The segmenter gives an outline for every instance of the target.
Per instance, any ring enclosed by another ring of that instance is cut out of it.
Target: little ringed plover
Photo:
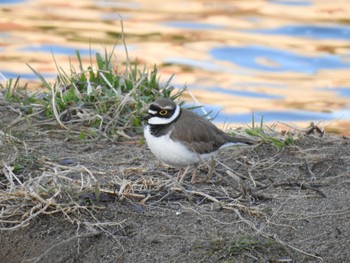
[[[172,167],[181,168],[197,164],[204,161],[210,160],[222,148],[233,145],[250,145],[255,142],[247,138],[235,136],[230,136],[219,129],[208,120],[187,109],[182,108],[170,99],[159,98],[151,104],[148,111],[148,122],[144,129],[144,135],[149,148],[154,155],[162,162]]]

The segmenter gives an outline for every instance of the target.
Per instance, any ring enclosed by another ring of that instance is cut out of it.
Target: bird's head
[[[170,123],[177,119],[179,115],[181,110],[179,105],[178,105],[173,101],[169,99],[163,98],[159,98],[153,102],[150,106],[148,110],[148,117],[147,115],[148,124],[153,125],[165,125]]]

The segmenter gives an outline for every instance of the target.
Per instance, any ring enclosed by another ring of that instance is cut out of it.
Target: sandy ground
[[[73,140],[67,132],[59,131],[56,127],[38,126],[29,121],[10,126],[19,114],[5,106],[0,106],[0,228],[1,262],[162,262],[349,262],[350,248],[350,139],[333,135],[298,134],[293,144],[283,148],[278,148],[268,143],[246,148],[229,148],[219,155],[215,174],[205,181],[208,170],[205,166],[198,169],[197,174],[202,181],[192,185],[190,174],[181,183],[175,180],[177,170],[167,168],[159,164],[139,138],[123,142],[112,142],[107,140],[89,141]]]

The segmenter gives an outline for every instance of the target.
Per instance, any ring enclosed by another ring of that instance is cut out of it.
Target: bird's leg
[[[195,184],[195,183],[199,182],[197,175],[197,167],[194,168],[196,169],[193,169],[191,181],[191,184]]]
[[[176,177],[176,181],[179,181],[181,178],[182,173],[183,175],[183,170],[181,167],[178,172]]]
[[[186,171],[182,172],[183,170],[184,169],[180,168],[179,172],[176,178],[177,181],[181,183],[183,182],[184,178],[187,173],[190,166],[188,165],[185,170]]]
[[[208,163],[203,161],[208,168],[208,173],[204,180],[199,180],[197,176],[197,168],[196,166],[192,174],[191,183],[194,184],[200,182],[208,182],[211,178],[213,175],[215,171],[215,165],[216,163],[214,157],[211,157],[210,163],[208,165]]]
[[[215,167],[216,163],[214,157],[211,157],[210,164],[208,166],[209,170],[208,171],[207,178],[206,176],[205,181],[209,181],[212,177],[215,171]]]

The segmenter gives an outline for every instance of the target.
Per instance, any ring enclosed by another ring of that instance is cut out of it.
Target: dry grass
[[[326,196],[319,187],[324,181],[331,168],[327,167],[320,173],[315,172],[315,166],[328,158],[327,154],[316,154],[318,148],[304,148],[297,146],[291,146],[287,149],[265,144],[249,148],[243,148],[234,155],[229,150],[222,154],[213,177],[208,181],[193,185],[187,177],[182,181],[177,181],[174,176],[175,171],[162,168],[155,168],[147,164],[147,159],[143,154],[135,153],[132,160],[124,155],[133,145],[124,144],[117,157],[112,155],[92,157],[88,155],[77,156],[78,160],[65,159],[56,161],[44,156],[36,159],[38,168],[35,173],[19,173],[15,171],[15,166],[19,159],[19,152],[23,151],[30,155],[32,142],[20,139],[15,136],[2,133],[1,136],[3,144],[14,150],[13,158],[3,159],[0,190],[0,231],[8,231],[26,227],[38,217],[57,214],[62,215],[73,224],[82,223],[90,229],[90,234],[79,234],[71,239],[80,239],[87,235],[105,232],[119,242],[117,238],[109,232],[108,228],[117,224],[123,229],[123,222],[102,222],[94,216],[100,210],[106,209],[105,204],[115,202],[127,202],[139,206],[161,207],[166,203],[178,202],[183,209],[193,211],[199,214],[203,213],[196,207],[204,206],[231,212],[235,214],[238,222],[243,223],[256,235],[303,254],[321,260],[318,255],[305,251],[291,244],[286,243],[283,239],[267,230],[268,226],[274,224],[274,218],[279,212],[279,208],[272,214],[266,213],[266,205],[261,205],[261,201],[301,198],[325,198]],[[306,180],[298,176],[293,179],[293,174],[285,174],[286,180],[277,179],[273,173],[287,171],[297,167],[304,167]],[[299,158],[289,161],[285,156],[287,150]],[[203,178],[208,172],[205,166],[198,170]],[[297,137],[307,140],[307,132],[300,132]],[[108,168],[104,167],[100,168],[101,163],[110,163]],[[257,220],[262,222],[259,227],[255,224]],[[66,157],[67,153],[62,152],[59,156]],[[48,253],[56,247],[49,247]],[[85,144],[86,149],[93,147]],[[279,189],[289,189],[287,192]]]

